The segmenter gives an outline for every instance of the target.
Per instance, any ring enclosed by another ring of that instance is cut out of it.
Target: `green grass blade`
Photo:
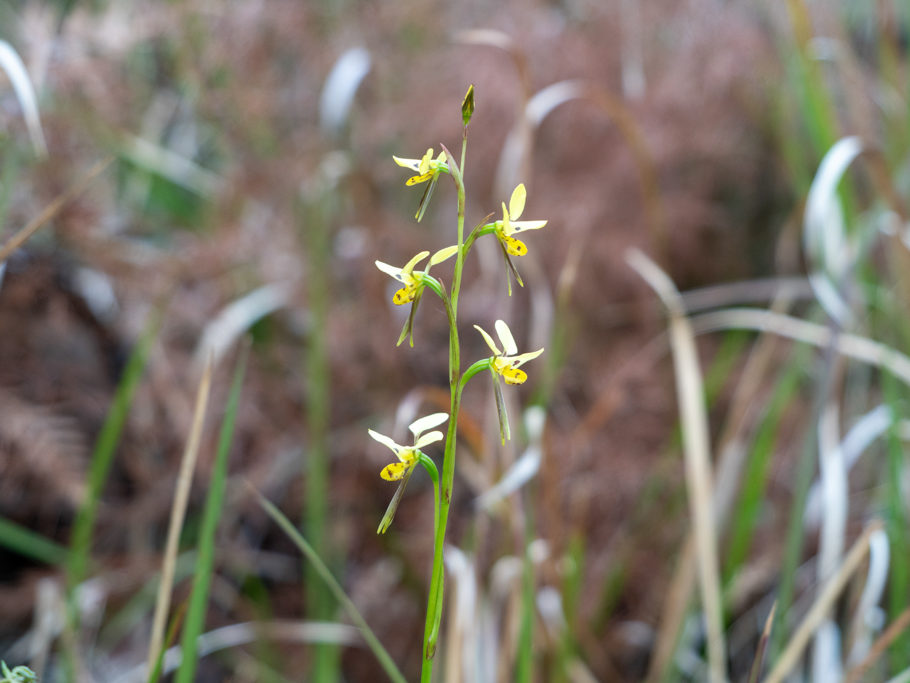
[[[261,505],[269,515],[282,529],[314,566],[318,574],[358,628],[367,644],[371,649],[389,678],[396,683],[407,683],[405,678],[389,654],[353,603],[335,579],[328,568],[312,547],[282,512],[256,491],[255,493]]]
[[[86,498],[76,516],[71,540],[67,571],[67,584],[70,592],[84,579],[91,549],[92,537],[100,497],[105,483],[124,427],[134,394],[144,371],[152,344],[157,335],[163,311],[159,310],[153,314],[128,360],[114,397],[112,405],[97,440],[91,457]]]
[[[910,593],[910,536],[905,508],[906,502],[901,490],[901,483],[905,466],[903,448],[894,420],[887,434],[886,445],[888,477],[886,487],[887,527],[891,548],[891,557],[887,608],[890,619],[896,620],[907,606]],[[901,671],[910,667],[910,634],[906,630],[892,645],[889,651],[891,671]],[[900,388],[895,377],[886,371],[882,376],[884,396],[894,416],[900,415]]]
[[[249,349],[246,345],[237,364],[219,437],[218,447],[200,532],[197,565],[190,600],[183,631],[181,645],[182,657],[176,678],[177,683],[190,683],[194,678],[197,662],[197,640],[203,631],[207,604],[214,564],[215,535],[223,506],[227,475],[228,455],[233,437],[236,416]]]
[[[525,546],[523,556],[521,591],[521,603],[517,658],[515,676],[516,683],[531,683],[534,679],[534,625],[536,612],[535,597],[535,570],[531,553],[531,544],[533,540],[533,505],[527,505],[525,509]]]
[[[726,562],[725,583],[729,581],[746,560],[751,544],[754,531],[758,523],[766,489],[771,461],[780,432],[780,424],[785,412],[798,388],[808,351],[803,347],[798,349],[788,366],[777,380],[763,420],[754,438],[750,457],[743,476],[739,503],[733,512],[734,516],[730,529],[730,536]]]
[[[31,559],[50,565],[56,565],[65,563],[68,552],[66,548],[25,527],[19,525],[4,518],[0,517],[0,545]]]

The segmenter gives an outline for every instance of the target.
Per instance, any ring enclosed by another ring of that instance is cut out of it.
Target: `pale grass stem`
[[[34,218],[25,226],[13,235],[0,249],[0,263],[6,261],[10,255],[20,248],[33,234],[55,216],[64,205],[83,192],[113,161],[113,157],[109,157],[98,162],[82,177],[68,189],[57,197],[49,204]]]
[[[703,384],[699,368],[692,327],[687,317],[679,294],[669,277],[639,250],[632,250],[627,253],[627,261],[659,296],[668,312],[670,343],[673,354],[683,438],[686,478],[698,564],[699,583],[707,629],[707,640],[709,676],[712,681],[725,681],[725,643],[722,614],[722,604],[716,527],[712,510],[712,482],[707,419]]]
[[[857,571],[869,550],[870,541],[874,533],[882,529],[883,525],[881,521],[876,520],[869,525],[853,545],[841,564],[820,591],[817,599],[807,613],[778,659],[774,667],[765,679],[763,683],[781,683],[791,673],[798,663],[809,641],[813,636],[821,623],[827,616],[849,581]]]
[[[162,652],[165,627],[169,610],[180,534],[185,516],[203,428],[210,391],[212,370],[212,360],[210,356],[205,366],[198,387],[190,432],[180,466],[174,500],[172,508],[162,567],[162,574],[154,614],[148,654],[148,669],[150,678],[156,667],[156,663]]]

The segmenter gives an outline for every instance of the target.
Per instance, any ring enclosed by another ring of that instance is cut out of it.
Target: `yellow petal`
[[[527,252],[527,246],[521,241],[512,237],[506,236],[504,240],[508,253],[515,256],[524,256]]]
[[[477,325],[474,325],[474,328],[478,330],[481,334],[489,347],[494,353],[494,355],[499,356],[501,352],[499,350],[495,344],[493,340],[487,332]]]
[[[406,181],[406,186],[411,186],[425,182],[429,180],[433,177],[433,173],[424,173],[420,175],[413,176]]]
[[[432,266],[442,262],[446,260],[459,251],[456,244],[438,251],[430,257],[429,265]]]
[[[393,303],[396,305],[403,305],[413,301],[415,297],[416,287],[412,286],[407,286],[400,289],[393,295]]]
[[[512,219],[516,219],[520,217],[524,209],[526,201],[526,189],[523,182],[516,187],[511,196],[509,206],[509,214]]]
[[[396,463],[391,463],[384,467],[380,474],[383,479],[387,481],[397,481],[403,478],[409,468],[409,464],[402,462],[394,462]]]
[[[429,256],[430,252],[426,250],[420,252],[410,259],[407,263],[402,269],[403,273],[410,274],[415,266],[421,261],[428,256]]]
[[[426,174],[429,170],[429,165],[432,160],[433,154],[433,149],[428,147],[427,151],[420,161],[419,170],[420,174]]]
[[[510,367],[505,367],[500,373],[507,384],[514,385],[521,384],[525,382],[527,378],[527,374],[523,371],[519,369]]]

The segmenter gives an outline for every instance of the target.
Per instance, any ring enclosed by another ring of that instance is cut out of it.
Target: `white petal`
[[[539,356],[544,351],[544,347],[535,351],[513,356],[509,356],[504,359],[510,362],[509,363],[511,367],[516,368],[525,363]]]
[[[481,333],[487,344],[494,353],[494,355],[499,356],[501,353],[493,341],[489,334],[477,325],[474,325],[475,329],[476,329]]]
[[[375,264],[377,268],[399,281],[404,282],[404,278],[402,274],[402,269],[377,260]]]
[[[396,453],[396,456],[402,450],[406,448],[396,443],[386,436],[370,429],[368,432],[371,437],[378,442],[386,446]]]
[[[443,434],[439,431],[433,431],[426,434],[421,437],[415,442],[414,447],[415,449],[419,449],[443,439]]]
[[[421,160],[417,159],[404,158],[400,158],[393,155],[393,159],[399,166],[403,167],[408,168],[416,172],[418,171]]]
[[[449,416],[447,412],[438,412],[415,420],[409,427],[416,440],[425,430],[434,428],[447,420]]]
[[[504,355],[511,356],[517,353],[517,346],[512,334],[507,324],[502,320],[497,320],[495,324],[495,328],[504,348]]]
[[[509,206],[509,214],[511,219],[518,219],[524,210],[526,199],[526,189],[523,182],[516,187],[511,196]]]
[[[528,230],[533,230],[542,228],[547,224],[548,220],[535,220],[531,221],[511,221],[511,233],[515,233]]]
[[[433,254],[429,261],[429,265],[432,266],[442,262],[448,259],[458,251],[458,245],[453,245],[440,250]]]

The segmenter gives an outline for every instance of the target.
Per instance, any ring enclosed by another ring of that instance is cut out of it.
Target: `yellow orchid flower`
[[[527,247],[524,243],[513,236],[515,233],[543,228],[547,224],[548,220],[517,221],[523,212],[525,206],[527,194],[525,186],[522,182],[514,190],[511,196],[508,208],[502,202],[503,215],[502,219],[494,223],[495,234],[505,249],[508,255],[521,256],[527,254]]]
[[[422,251],[412,257],[404,267],[398,268],[377,260],[374,265],[379,269],[405,285],[393,295],[393,304],[402,305],[414,301],[421,287],[424,283],[424,277],[428,275],[430,267],[446,260],[457,252],[458,247],[454,245],[440,250],[433,254],[425,271],[414,272],[414,268],[429,255],[429,251]]]
[[[416,174],[406,181],[406,185],[410,186],[430,181],[420,201],[415,217],[419,222],[422,218],[437,184],[439,173],[444,172],[449,173],[449,167],[445,160],[447,156],[443,150],[437,157],[433,158],[433,148],[429,148],[421,159],[400,158],[393,155],[393,159],[399,166],[410,169]]]
[[[429,256],[430,251],[421,251],[408,261],[404,267],[398,268],[377,260],[375,264],[380,270],[404,284],[404,286],[395,293],[393,297],[393,303],[397,305],[402,305],[413,301],[421,283],[420,273],[414,274],[413,270],[415,266]]]
[[[393,159],[399,166],[410,169],[417,174],[406,181],[406,185],[410,186],[431,180],[442,171],[448,172],[448,166],[445,160],[446,157],[444,152],[440,152],[434,160],[433,155],[433,148],[429,148],[423,157],[419,159],[400,158],[393,155]]]
[[[504,378],[507,384],[523,384],[527,378],[527,374],[518,368],[523,364],[539,356],[545,350],[541,348],[536,351],[518,354],[518,349],[508,325],[502,320],[496,320],[495,328],[503,347],[501,351],[487,332],[477,325],[473,325],[481,334],[494,355],[491,359],[491,369]]]
[[[398,444],[388,437],[372,430],[368,430],[369,435],[375,440],[391,449],[398,458],[398,462],[393,462],[385,466],[379,475],[386,481],[398,481],[409,475],[419,461],[421,448],[441,440],[445,437],[441,431],[434,431],[424,434],[426,430],[439,426],[449,418],[448,413],[440,412],[420,418],[412,423],[409,427],[415,440],[412,446],[405,446]]]

